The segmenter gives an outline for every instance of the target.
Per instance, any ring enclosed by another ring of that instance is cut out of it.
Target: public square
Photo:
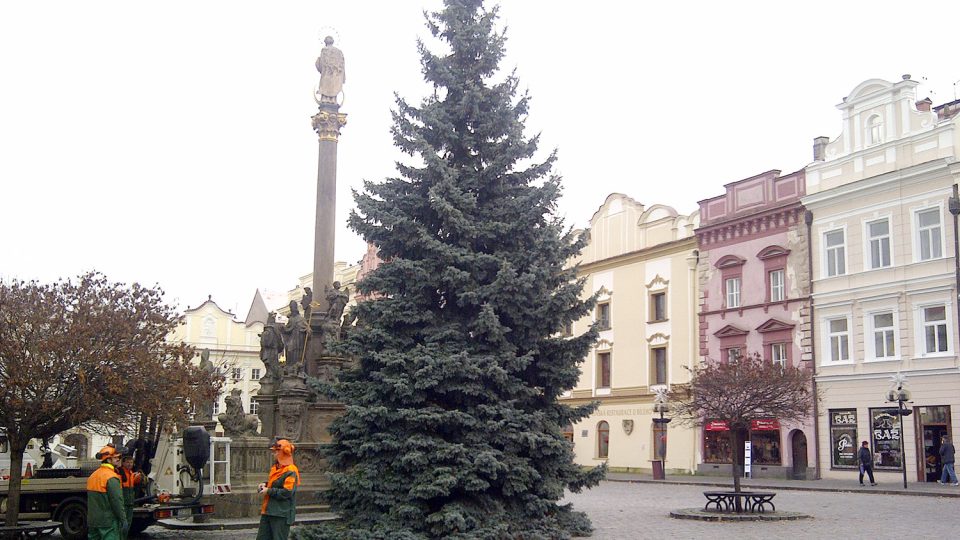
[[[717,523],[672,519],[668,513],[675,509],[702,506],[704,486],[644,483],[606,482],[584,493],[570,495],[567,500],[590,515],[595,528],[592,538],[599,540],[687,538],[726,538],[749,539],[794,538],[868,538],[872,539],[937,538],[954,538],[960,522],[957,510],[958,498],[895,495],[864,492],[824,492],[779,490],[776,499],[778,509],[805,513],[814,517],[807,520],[771,522]],[[217,531],[193,531],[171,530],[154,525],[141,537],[152,539],[251,539],[256,537],[256,529]]]

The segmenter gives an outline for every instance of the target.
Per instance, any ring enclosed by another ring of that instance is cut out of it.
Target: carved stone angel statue
[[[343,54],[341,50],[333,46],[334,39],[330,36],[326,36],[324,40],[325,45],[316,63],[316,67],[321,75],[318,93],[321,102],[335,103],[345,81],[345,66]]]

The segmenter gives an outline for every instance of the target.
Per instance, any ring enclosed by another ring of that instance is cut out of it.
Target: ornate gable
[[[745,264],[746,260],[738,256],[733,254],[729,254],[721,258],[715,263],[715,267],[719,269],[730,268],[738,266]]]
[[[756,328],[757,332],[764,333],[780,331],[791,330],[795,329],[795,324],[781,321],[774,318],[771,318]]]
[[[730,337],[734,337],[747,335],[749,331],[741,329],[733,325],[728,324],[713,334],[719,338]]]
[[[791,250],[790,250],[778,245],[772,245],[765,248],[758,253],[757,256],[758,259],[765,260],[780,257],[788,256]]]

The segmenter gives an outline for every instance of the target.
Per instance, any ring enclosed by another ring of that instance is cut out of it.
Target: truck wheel
[[[87,523],[86,519],[87,509],[85,503],[78,501],[72,501],[60,506],[55,520],[61,522],[60,531],[62,537],[66,540],[82,540],[86,538],[87,534]]]
[[[132,538],[136,537],[154,523],[154,520],[145,519],[133,518],[132,523],[129,530],[128,536]]]

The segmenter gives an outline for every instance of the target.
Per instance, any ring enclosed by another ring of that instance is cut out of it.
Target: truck
[[[171,518],[186,519],[197,516],[211,516],[214,512],[214,505],[200,501],[203,494],[203,471],[207,464],[211,450],[210,436],[202,426],[192,426],[185,429],[176,454],[187,463],[176,463],[179,479],[175,484],[181,489],[174,494],[158,489],[150,476],[137,494],[129,536],[135,537],[159,520]],[[47,520],[60,522],[59,530],[62,537],[68,540],[87,539],[87,502],[86,479],[99,466],[99,462],[81,462],[80,467],[36,468],[32,477],[21,480],[20,521]],[[8,485],[5,481],[0,483],[0,516],[6,511]],[[166,459],[169,452],[159,452],[162,459]]]

